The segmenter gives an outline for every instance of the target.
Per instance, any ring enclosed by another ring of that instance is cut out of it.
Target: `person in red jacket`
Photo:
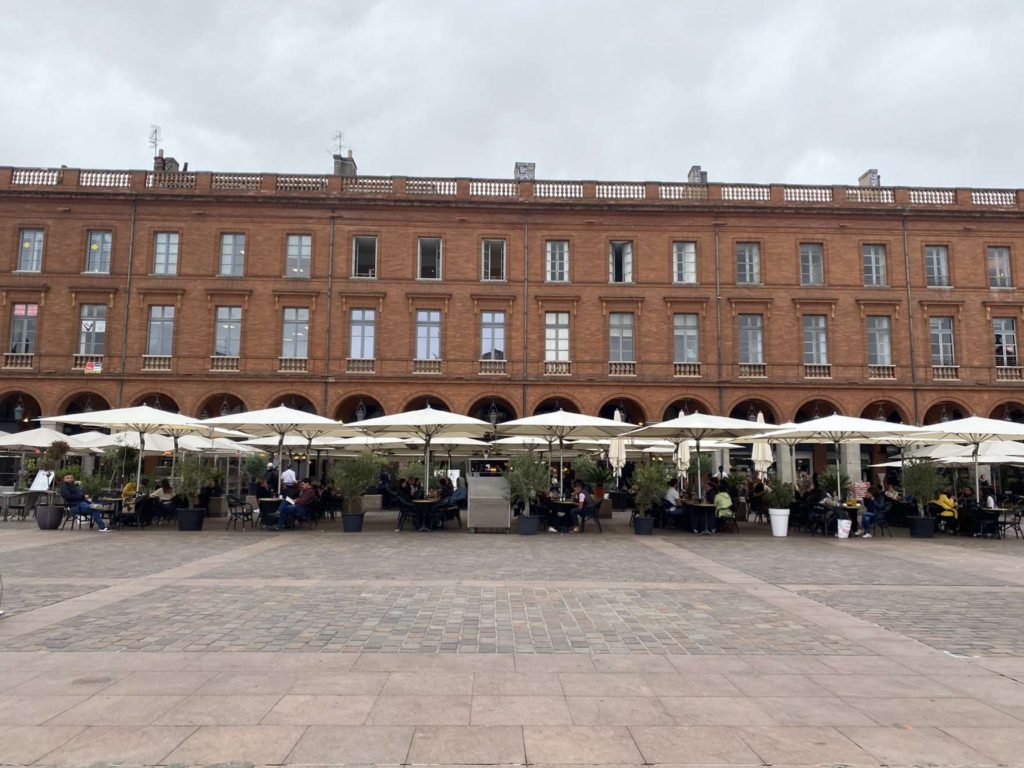
[[[277,530],[282,530],[288,522],[297,519],[306,519],[310,516],[312,504],[316,501],[316,494],[308,478],[303,478],[299,483],[299,496],[292,502],[286,499],[281,502],[278,509],[279,514]]]

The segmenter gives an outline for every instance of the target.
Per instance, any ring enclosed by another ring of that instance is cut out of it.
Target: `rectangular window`
[[[14,304],[12,308],[11,339],[10,352],[16,354],[34,354],[37,328],[38,304]]]
[[[147,349],[146,354],[152,356],[172,356],[173,345],[175,307],[171,305],[153,305],[149,309]]]
[[[808,286],[819,286],[824,284],[823,250],[821,244],[807,243],[802,243],[799,247],[801,275],[801,285]]]
[[[441,360],[441,314],[439,310],[417,310],[416,317],[416,360]]]
[[[693,313],[678,313],[673,316],[674,354],[673,362],[678,363],[691,363],[700,362],[698,314]]]
[[[78,353],[82,355],[105,355],[105,332],[107,305],[103,304],[82,304],[80,310],[80,321]]]
[[[506,326],[506,312],[483,311],[481,315],[481,360],[506,360],[505,332]]]
[[[634,313],[622,313],[614,312],[609,314],[609,362],[635,362],[634,343]]]
[[[870,366],[892,366],[890,320],[889,316],[869,316],[866,323],[867,335],[867,361]]]
[[[440,238],[418,238],[418,265],[417,278],[423,280],[440,280],[442,275],[442,242]]]
[[[20,244],[17,271],[30,272],[40,272],[42,265],[44,234],[42,229],[22,229],[20,235]]]
[[[862,251],[864,286],[887,286],[886,261],[886,249],[884,245],[862,245]]]
[[[760,264],[760,246],[758,242],[736,243],[736,284],[751,284],[756,285],[761,283]]]
[[[358,236],[353,238],[353,277],[372,278],[377,277],[377,238],[370,236]]]
[[[154,236],[154,251],[153,274],[158,275],[176,275],[178,267],[179,243],[179,234],[175,232],[157,232]]]
[[[545,312],[545,361],[552,362],[566,362],[570,361],[569,350],[569,312]]]
[[[1008,247],[988,247],[986,250],[989,286],[993,288],[1011,288],[1010,257],[1010,251]]]
[[[609,283],[631,283],[633,279],[633,241],[611,241],[609,245]]]
[[[546,244],[546,261],[545,278],[547,282],[569,282],[569,242],[564,240],[549,240]]]
[[[947,287],[951,285],[950,278],[947,246],[925,246],[925,255],[926,279],[928,287]]]
[[[232,276],[236,277],[244,275],[245,234],[222,234],[221,239],[219,275],[224,276]]]
[[[996,365],[1000,367],[1017,367],[1019,363],[1016,341],[1016,324],[1014,318],[1002,317],[993,318],[994,346]]]
[[[486,281],[504,281],[506,272],[505,267],[506,244],[505,240],[484,240],[482,247],[482,279]]]
[[[242,306],[218,306],[216,314],[215,345],[214,356],[239,357],[242,319]]]
[[[108,231],[89,231],[87,236],[86,273],[109,273],[111,264],[112,232]]]
[[[304,359],[308,357],[309,308],[285,307],[283,314],[282,341],[282,358]]]
[[[933,317],[929,318],[931,357],[933,366],[956,366],[953,333],[953,317],[945,317]]]
[[[374,359],[375,351],[376,309],[352,309],[350,317],[350,359]]]
[[[311,250],[312,236],[307,234],[289,234],[286,239],[286,258],[285,277],[292,278],[311,278]]]
[[[679,241],[673,243],[673,281],[678,284],[693,284],[697,283],[696,262],[696,243],[689,241]]]
[[[825,315],[804,315],[803,320],[803,331],[804,363],[808,365],[828,365],[827,321]]]
[[[763,364],[764,360],[763,351],[763,317],[759,314],[740,314],[739,319],[739,364]]]

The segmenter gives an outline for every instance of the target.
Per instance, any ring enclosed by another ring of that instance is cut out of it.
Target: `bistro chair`
[[[887,512],[877,512],[874,517],[870,529],[864,532],[871,534],[873,538],[877,530],[881,532],[880,535],[884,537],[887,533],[890,538],[893,536],[887,518]]]
[[[229,516],[225,530],[233,525],[236,530],[238,522],[242,521],[242,531],[245,532],[245,524],[247,520],[251,527],[255,528],[254,513],[253,506],[234,495],[228,495],[227,500]]]
[[[998,523],[999,527],[1000,538],[1005,538],[1008,529],[1012,529],[1015,534],[1015,539],[1024,538],[1024,532],[1021,527],[1022,512],[1024,512],[1024,507],[1017,505],[1009,512],[1001,516]]]
[[[598,503],[583,507],[578,513],[579,517],[578,521],[579,525],[580,533],[584,533],[587,519],[593,519],[597,526],[599,532],[603,532],[599,514],[602,505],[606,503],[610,508],[611,500],[607,498]]]

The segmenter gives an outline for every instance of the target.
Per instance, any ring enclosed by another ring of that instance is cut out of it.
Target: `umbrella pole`
[[[698,504],[704,497],[702,481],[701,461],[700,442],[699,436],[695,438],[696,459],[697,467],[697,494]]]
[[[559,449],[560,447],[559,456],[559,499],[564,498],[563,477],[564,442],[562,437],[559,435]]]
[[[281,496],[281,476],[283,472],[283,465],[282,460],[283,452],[284,432],[279,433],[279,439],[277,459],[278,466],[277,491],[278,498]]]
[[[424,494],[429,493],[430,459],[430,444],[431,438],[428,434],[425,438],[424,451]]]
[[[137,465],[136,488],[140,488],[141,479],[142,457],[144,446],[144,434],[140,430],[138,434],[139,438],[139,448],[137,460]]]
[[[975,503],[982,507],[980,496],[979,470],[978,457],[980,443],[975,443],[973,453],[974,467],[975,491]]]
[[[837,441],[835,444],[836,450],[836,479],[837,487],[836,485],[837,492],[836,497],[836,501],[839,502],[843,501],[841,491],[840,457],[840,445]]]
[[[177,458],[178,454],[178,435],[174,433],[173,438],[174,449],[172,455],[172,460],[171,477],[175,477],[176,465]]]

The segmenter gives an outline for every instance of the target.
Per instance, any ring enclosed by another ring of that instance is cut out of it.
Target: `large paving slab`
[[[959,540],[840,541],[796,535],[780,541],[766,535],[766,526],[744,525],[740,535],[634,537],[619,518],[601,534],[520,536],[393,533],[390,517],[381,514],[360,535],[342,535],[331,522],[317,530],[280,533],[204,531],[41,532],[22,522],[0,525],[0,569],[5,585],[0,623],[0,765],[70,766],[75,765],[666,765],[1024,765],[1024,608],[1024,542]]]

